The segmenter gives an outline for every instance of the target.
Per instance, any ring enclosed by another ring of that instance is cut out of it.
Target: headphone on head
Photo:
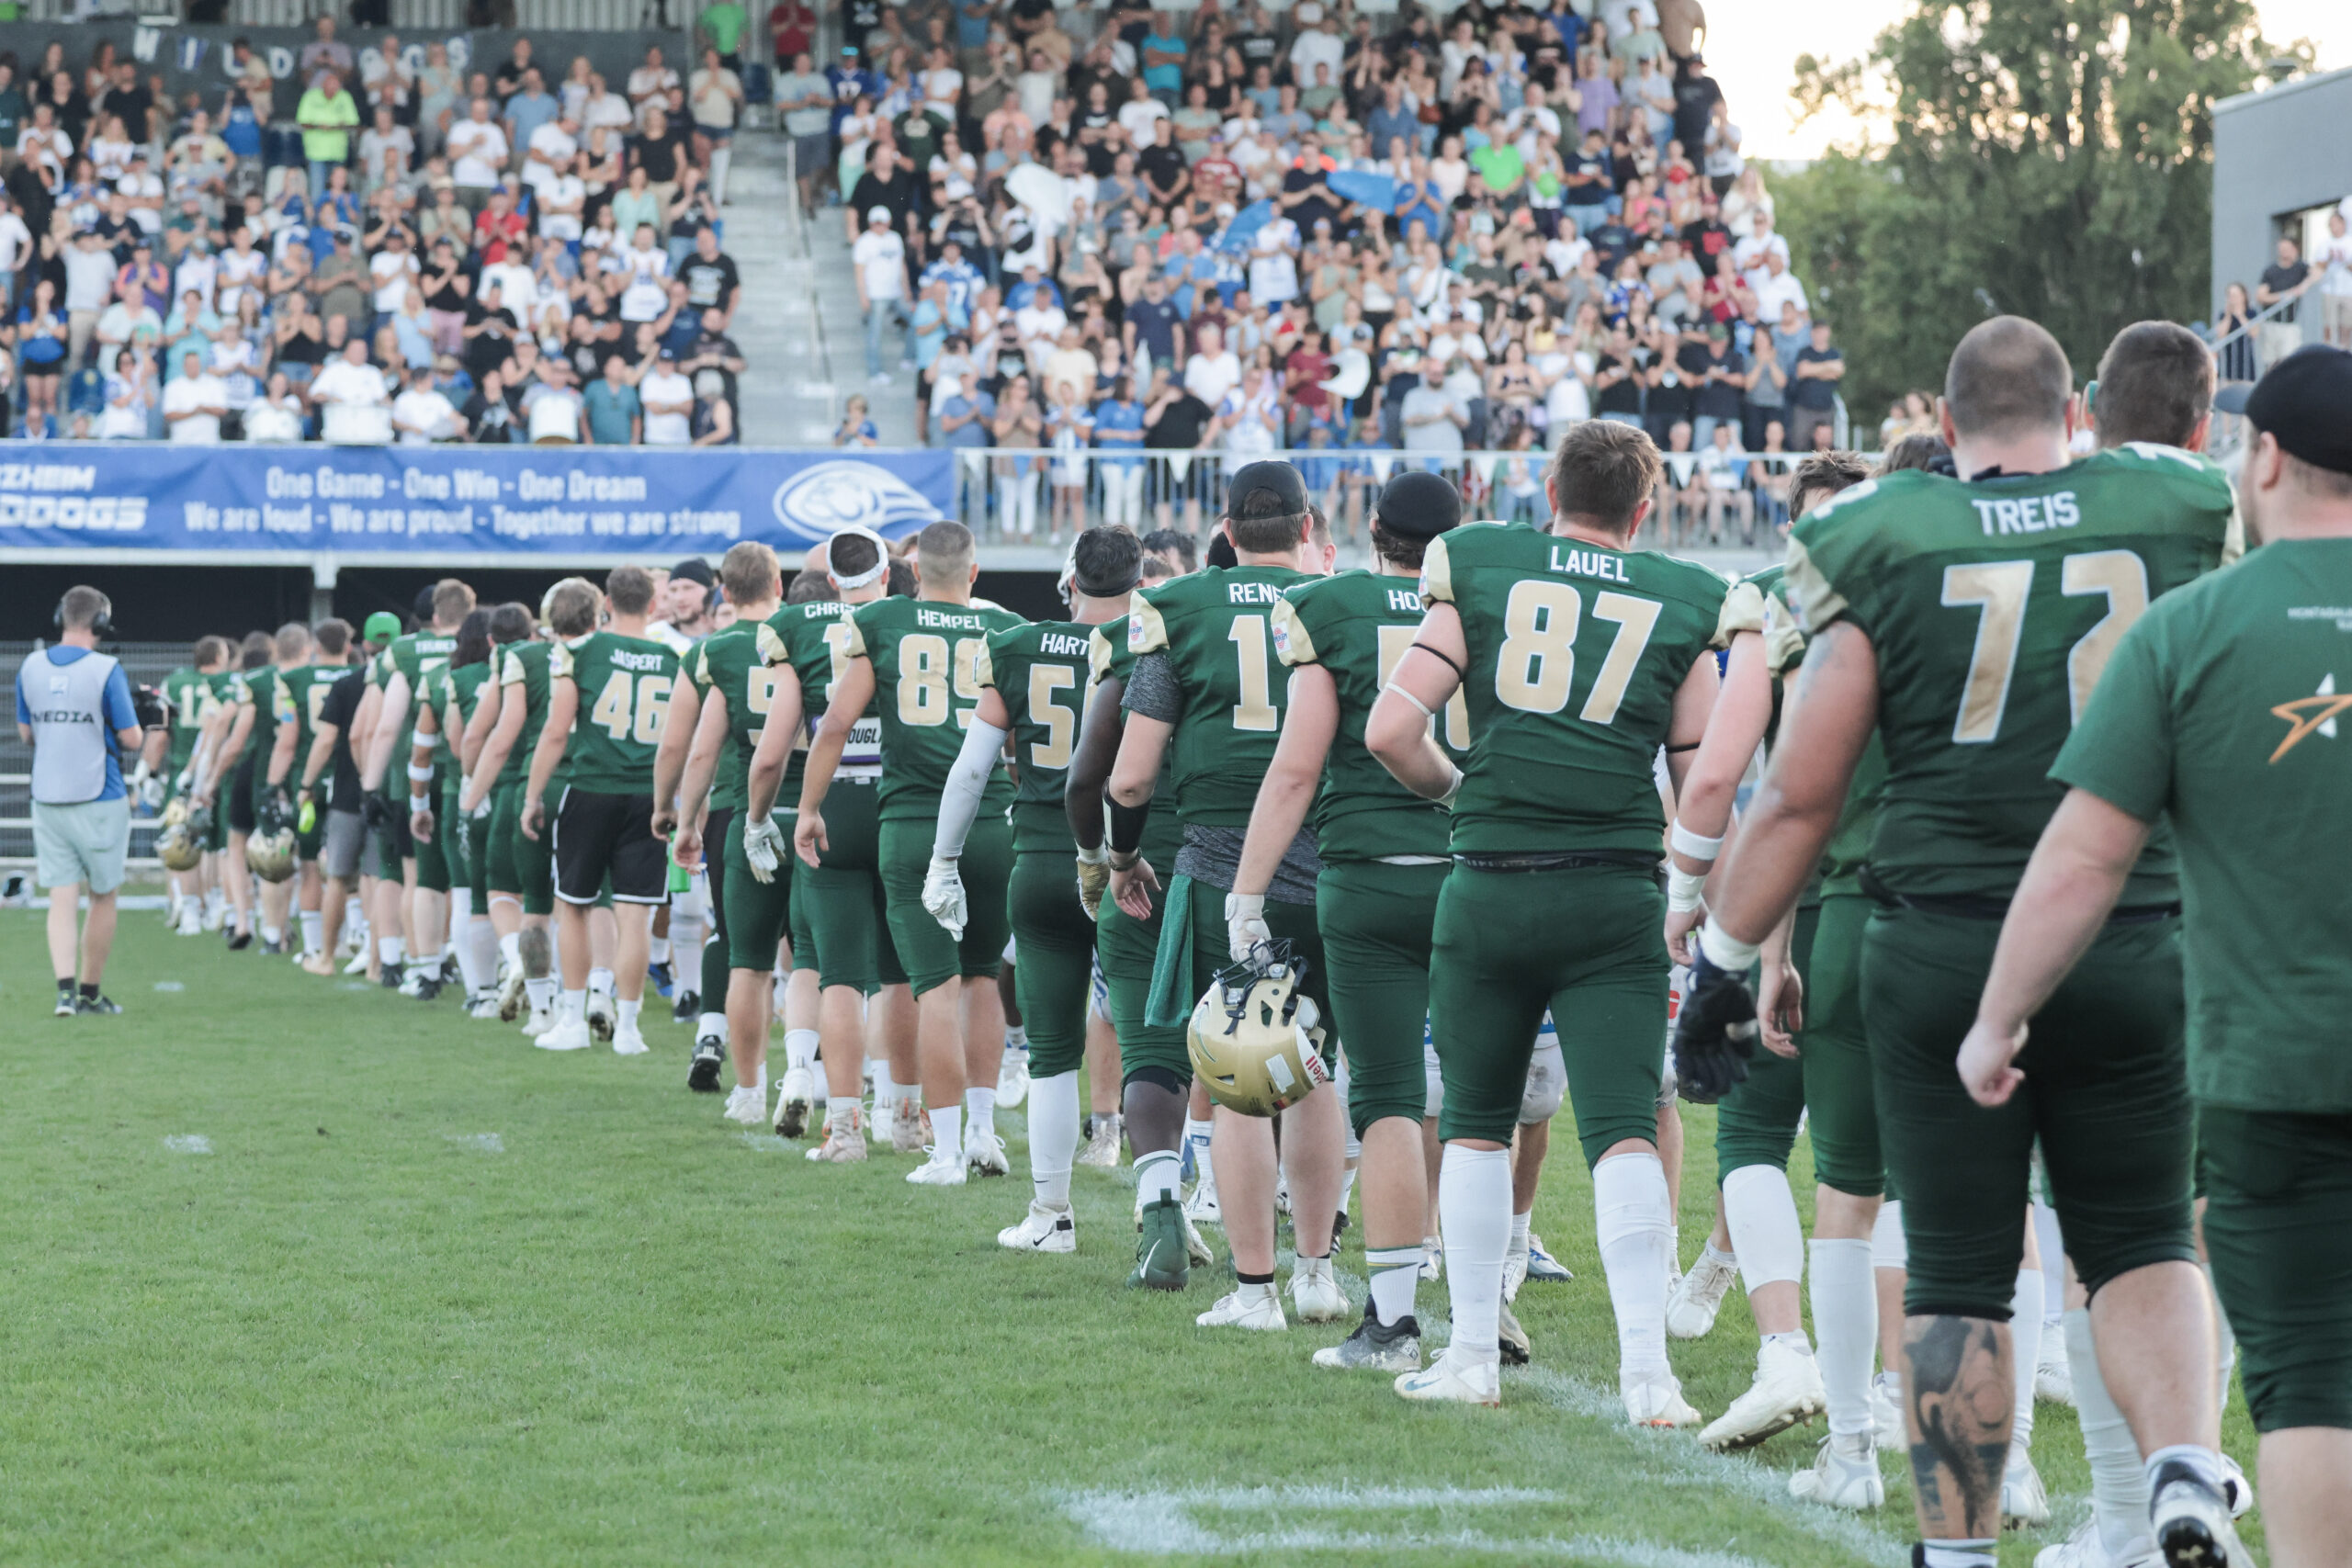
[[[100,610],[88,629],[96,638],[103,639],[112,637],[116,631],[110,617],[110,604],[103,602]],[[62,631],[66,627],[64,597],[61,597],[52,618],[53,628]]]

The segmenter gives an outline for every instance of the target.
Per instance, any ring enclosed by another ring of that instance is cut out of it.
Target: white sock
[[[204,904],[208,912],[218,912],[225,908],[226,905],[225,894],[217,889],[207,891],[204,897]]]
[[[1758,1289],[1773,1282],[1798,1282],[1802,1278],[1805,1245],[1801,1223],[1784,1171],[1776,1166],[1760,1164],[1739,1167],[1721,1183],[1725,1216],[1745,1289],[1752,1300]]]
[[[1194,1162],[1196,1186],[1215,1190],[1211,1148],[1212,1122],[1208,1120],[1193,1120],[1188,1117],[1184,1123],[1184,1142],[1191,1149]]]
[[[1414,1315],[1416,1292],[1422,1255],[1421,1247],[1417,1246],[1387,1249],[1366,1248],[1365,1256],[1371,1301],[1378,1322],[1385,1325],[1393,1325],[1403,1318]]]
[[[1592,1171],[1598,1244],[1617,1322],[1621,1356],[1620,1378],[1668,1371],[1664,1320],[1672,1245],[1671,1208],[1660,1157],[1654,1153],[1633,1153],[1603,1158]]]
[[[961,1163],[963,1157],[962,1114],[960,1108],[951,1105],[932,1109],[930,1113],[933,1134],[934,1158],[948,1162]]]
[[[1348,1210],[1356,1185],[1359,1173],[1360,1145],[1354,1145],[1351,1140],[1351,1151],[1346,1156],[1346,1162],[1343,1167],[1343,1180],[1339,1201],[1339,1209],[1341,1213]]]
[[[617,1030],[622,1032],[638,1031],[643,998],[634,1000],[617,1000]]]
[[[787,1030],[784,1037],[784,1045],[788,1068],[804,1068],[812,1066],[816,1059],[820,1043],[819,1031],[808,1029]]]
[[[1507,1257],[1523,1258],[1528,1254],[1532,1222],[1532,1211],[1528,1213],[1514,1213],[1511,1217]]]
[[[1008,1051],[1019,1051],[1025,1052],[1028,1048],[1028,1036],[1025,1025],[1009,1025],[1005,1028],[1004,1049]]]
[[[855,1120],[860,1107],[860,1100],[856,1096],[829,1097],[826,1101],[828,1128],[846,1133]]]
[[[1507,1150],[1479,1150],[1449,1142],[1444,1147],[1440,1177],[1439,1207],[1446,1259],[1453,1326],[1452,1347],[1475,1359],[1498,1360],[1503,1260],[1509,1238],[1512,1198],[1510,1157]]]
[[[611,969],[603,967],[592,967],[588,980],[588,989],[594,992],[599,992],[609,995],[615,991],[615,975]]]
[[[2216,1377],[2217,1408],[2226,1408],[2235,1359],[2236,1339],[2228,1314],[2212,1282],[2210,1264],[2203,1267],[2214,1314],[2217,1339]]]
[[[356,894],[346,897],[345,930],[365,930],[366,919],[362,902]]]
[[[460,962],[463,966],[466,952],[470,951],[472,966],[468,980],[469,989],[487,991],[494,988],[498,978],[497,939],[495,929],[486,916],[475,916],[468,921],[460,945]]]
[[[479,945],[473,939],[472,921],[469,919],[464,925],[456,928],[459,934],[455,943],[462,983],[469,997],[485,988],[486,982],[481,971]]]
[[[2120,1556],[2128,1546],[2148,1546],[2150,1491],[2137,1445],[2127,1421],[2107,1389],[2100,1371],[2087,1308],[2064,1311],[2063,1320],[2079,1427],[2091,1479],[2093,1508],[2102,1543],[2110,1555]]]
[[[560,1021],[564,1021],[584,1019],[587,994],[585,990],[567,990],[561,992]]]
[[[520,949],[520,930],[499,936],[497,943],[499,957],[503,964],[518,972],[522,966]]]
[[[877,1058],[868,1062],[873,1071],[875,1101],[878,1111],[880,1107],[897,1102],[901,1092],[892,1077],[888,1062]]]
[[[1878,1336],[1877,1303],[1868,1240],[1834,1238],[1814,1240],[1810,1245],[1810,1298],[1830,1433],[1849,1437],[1869,1434],[1873,1430],[1868,1395]]]
[[[2055,1209],[2048,1203],[2036,1200],[2030,1207],[2046,1283],[2042,1318],[2048,1334],[2056,1334],[2063,1320],[2064,1293],[2059,1283],[2063,1279],[2064,1240]]]
[[[1872,1269],[1900,1270],[1907,1269],[1907,1247],[1902,1223],[1902,1206],[1899,1201],[1890,1199],[1883,1202],[1874,1222],[1871,1238]]]
[[[404,941],[398,937],[384,937],[379,939],[378,949],[379,963],[386,967],[396,967],[401,965],[404,956]]]
[[[972,1129],[977,1132],[994,1133],[993,1116],[996,1098],[994,1088],[967,1088],[965,1095],[964,1111]]]
[[[1056,1208],[1069,1205],[1072,1166],[1080,1133],[1080,1074],[1074,1070],[1032,1080],[1026,1111],[1027,1134],[1035,1201]]]
[[[2017,1276],[2012,1303],[2011,1323],[2015,1402],[2011,1442],[2013,1452],[2023,1453],[2029,1451],[2034,1425],[2035,1377],[2041,1327],[2045,1277],[2041,1269],[2020,1269]]]
[[[323,939],[323,911],[300,911],[300,919],[305,956],[316,955],[322,949]]]
[[[261,928],[261,935],[265,943],[275,944],[281,942],[284,934],[281,928],[266,925]]]
[[[1922,1542],[1919,1561],[1923,1568],[1996,1568],[1996,1540],[1939,1540]]]
[[[531,1010],[537,1012],[546,1010],[556,998],[559,983],[554,977],[526,978],[525,984],[526,995]]]
[[[670,962],[672,950],[672,940],[668,937],[653,937],[649,939],[649,964],[666,964]]]
[[[1139,1190],[1146,1203],[1177,1196],[1180,1182],[1181,1160],[1174,1150],[1157,1150],[1138,1154],[1134,1164]]]

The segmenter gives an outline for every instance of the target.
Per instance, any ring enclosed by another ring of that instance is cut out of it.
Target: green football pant
[[[906,983],[888,930],[879,874],[878,787],[871,781],[835,780],[822,806],[828,842],[818,867],[799,866],[794,879],[804,896],[793,901],[807,908],[813,960],[822,987],[850,986],[870,995],[881,986]]]
[[[1445,1140],[1477,1139],[1508,1145],[1517,1126],[1534,1041],[1547,1006],[1555,1017],[1582,1150],[1589,1168],[1611,1146],[1630,1140],[1654,1144],[1664,1050],[1669,964],[1658,934],[1664,917],[1663,896],[1652,873],[1629,865],[1536,872],[1480,870],[1457,863],[1448,872],[1439,899],[1434,932],[1430,1010],[1444,1093],[1439,1134]]]
[[[554,896],[551,834],[553,811],[547,812],[536,840],[522,833],[521,813],[526,785],[520,781],[497,785],[491,825],[492,886],[519,896],[526,916],[547,916],[552,913]]]
[[[922,905],[921,897],[937,828],[933,818],[886,819],[880,825],[880,869],[889,933],[915,994],[919,997],[958,977],[989,977],[998,974],[1010,933],[1005,898],[1012,864],[1012,825],[1001,818],[981,817],[968,832],[959,863],[967,900],[967,920],[962,939],[952,938]]]
[[[1333,1022],[1347,1052],[1350,1122],[1359,1139],[1372,1123],[1385,1117],[1421,1121],[1428,1095],[1422,1043],[1430,998],[1432,933],[1440,893],[1450,867],[1446,864],[1400,865],[1372,862],[1325,863],[1317,881],[1317,921],[1323,941]]]
[[[790,818],[775,818],[787,836],[784,856],[771,882],[763,883],[752,874],[743,847],[740,818],[730,810],[724,847],[706,843],[706,857],[713,870],[713,897],[725,904],[723,932],[726,968],[768,974],[775,968],[778,946],[790,918],[795,881],[810,872],[790,850]],[[707,989],[704,997],[716,1011],[721,1005]],[[717,998],[727,996],[726,984],[722,976]]]
[[[1721,1099],[1717,1112],[1716,1145],[1719,1186],[1737,1168],[1766,1164],[1785,1172],[1807,1096],[1809,1060],[1802,1054],[1806,1040],[1801,1036],[1798,1058],[1784,1058],[1758,1045],[1748,1063],[1747,1076]],[[1809,1022],[1813,1001],[1808,965],[1815,951],[1819,908],[1804,907],[1797,912],[1791,942],[1791,957],[1805,983],[1804,1002]]]
[[[1097,958],[1104,978],[1108,1014],[1119,1041],[1123,1083],[1145,1069],[1169,1075],[1179,1082],[1188,1081],[1192,1074],[1184,1026],[1153,1026],[1148,1020],[1150,988],[1165,908],[1165,894],[1154,903],[1150,918],[1139,921],[1123,911],[1106,891],[1100,904],[1095,930]]]
[[[809,899],[806,895],[810,869],[803,865],[797,878],[803,896],[793,897],[788,925],[791,943],[791,969],[795,971],[817,969],[816,944],[809,912]]]
[[[710,930],[696,957],[699,966],[699,992],[705,1012],[724,1011],[730,966],[729,919],[725,901],[730,865],[728,855],[731,844],[740,858],[741,817],[734,807],[716,807],[707,810],[703,829],[702,856],[706,874],[707,920]]]
[[[2299,1427],[2352,1428],[2352,1316],[2343,1305],[2352,1291],[2352,1258],[2343,1241],[2352,1219],[2352,1114],[2245,1111],[2207,1104],[2198,1108],[2199,1143],[2208,1197],[2204,1228],[2215,1284],[2237,1339],[2244,1386],[2255,1426],[2262,1432]]]
[[[1188,929],[1177,935],[1189,948],[1181,957],[1188,963],[1191,978],[1184,1012],[1188,1022],[1192,1006],[1214,986],[1218,972],[1233,964],[1224,908],[1225,889],[1179,875],[1170,888],[1171,908],[1188,915]],[[1321,1053],[1328,1066],[1336,1062],[1340,1035],[1330,1023],[1332,1017],[1325,949],[1313,906],[1269,901],[1263,910],[1272,939],[1289,942],[1293,962],[1305,964],[1298,993],[1312,999],[1326,1028]],[[1166,966],[1180,956],[1171,950],[1171,936],[1163,924],[1159,964]],[[1190,1074],[1189,1048],[1185,1073]]]
[[[413,851],[418,865],[417,885],[420,889],[447,894],[455,879],[462,875],[462,849],[458,832],[447,811],[435,812],[433,835],[429,839],[415,841]],[[401,798],[398,804],[404,816],[407,810],[407,799]]]
[[[1970,1099],[1955,1069],[1960,1046],[1973,1022],[2002,923],[1924,910],[1879,908],[1867,924],[1863,953],[1863,999],[1884,1145],[1902,1206],[1908,1257],[1907,1314],[2007,1321],[2025,1221],[2030,1167],[2037,1138],[2071,1260],[2088,1292],[2135,1268],[2195,1258],[2190,1231],[2191,1114],[2185,1075],[2184,1009],[2177,918],[2108,923],[2081,962],[2038,1014],[2018,1065],[2026,1077],[2006,1105],[1986,1109]]]
[[[1028,1037],[1032,1077],[1046,1077],[1077,1070],[1084,1064],[1086,1020],[1091,996],[1095,930],[1079,899],[1074,850],[1021,852],[1014,855],[1006,897],[1010,927],[1017,947],[1016,994]]]

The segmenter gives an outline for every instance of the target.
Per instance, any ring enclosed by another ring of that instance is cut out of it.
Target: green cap
[[[401,623],[398,615],[389,611],[379,611],[368,615],[363,627],[363,640],[380,645],[387,644],[401,636]]]

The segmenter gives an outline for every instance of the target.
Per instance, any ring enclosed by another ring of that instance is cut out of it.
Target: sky
[[[1704,48],[1710,72],[1719,80],[1743,133],[1747,155],[1770,160],[1813,158],[1831,145],[1854,141],[1859,127],[1838,110],[1816,116],[1800,127],[1792,125],[1793,106],[1789,96],[1796,57],[1808,51],[1828,61],[1860,55],[1879,31],[1910,9],[1911,0],[1813,0],[1800,7],[1763,0],[1713,0]],[[2279,41],[2307,37],[2318,46],[2318,64],[2323,71],[2352,64],[2352,8],[2340,0],[2256,0],[2266,35]]]

